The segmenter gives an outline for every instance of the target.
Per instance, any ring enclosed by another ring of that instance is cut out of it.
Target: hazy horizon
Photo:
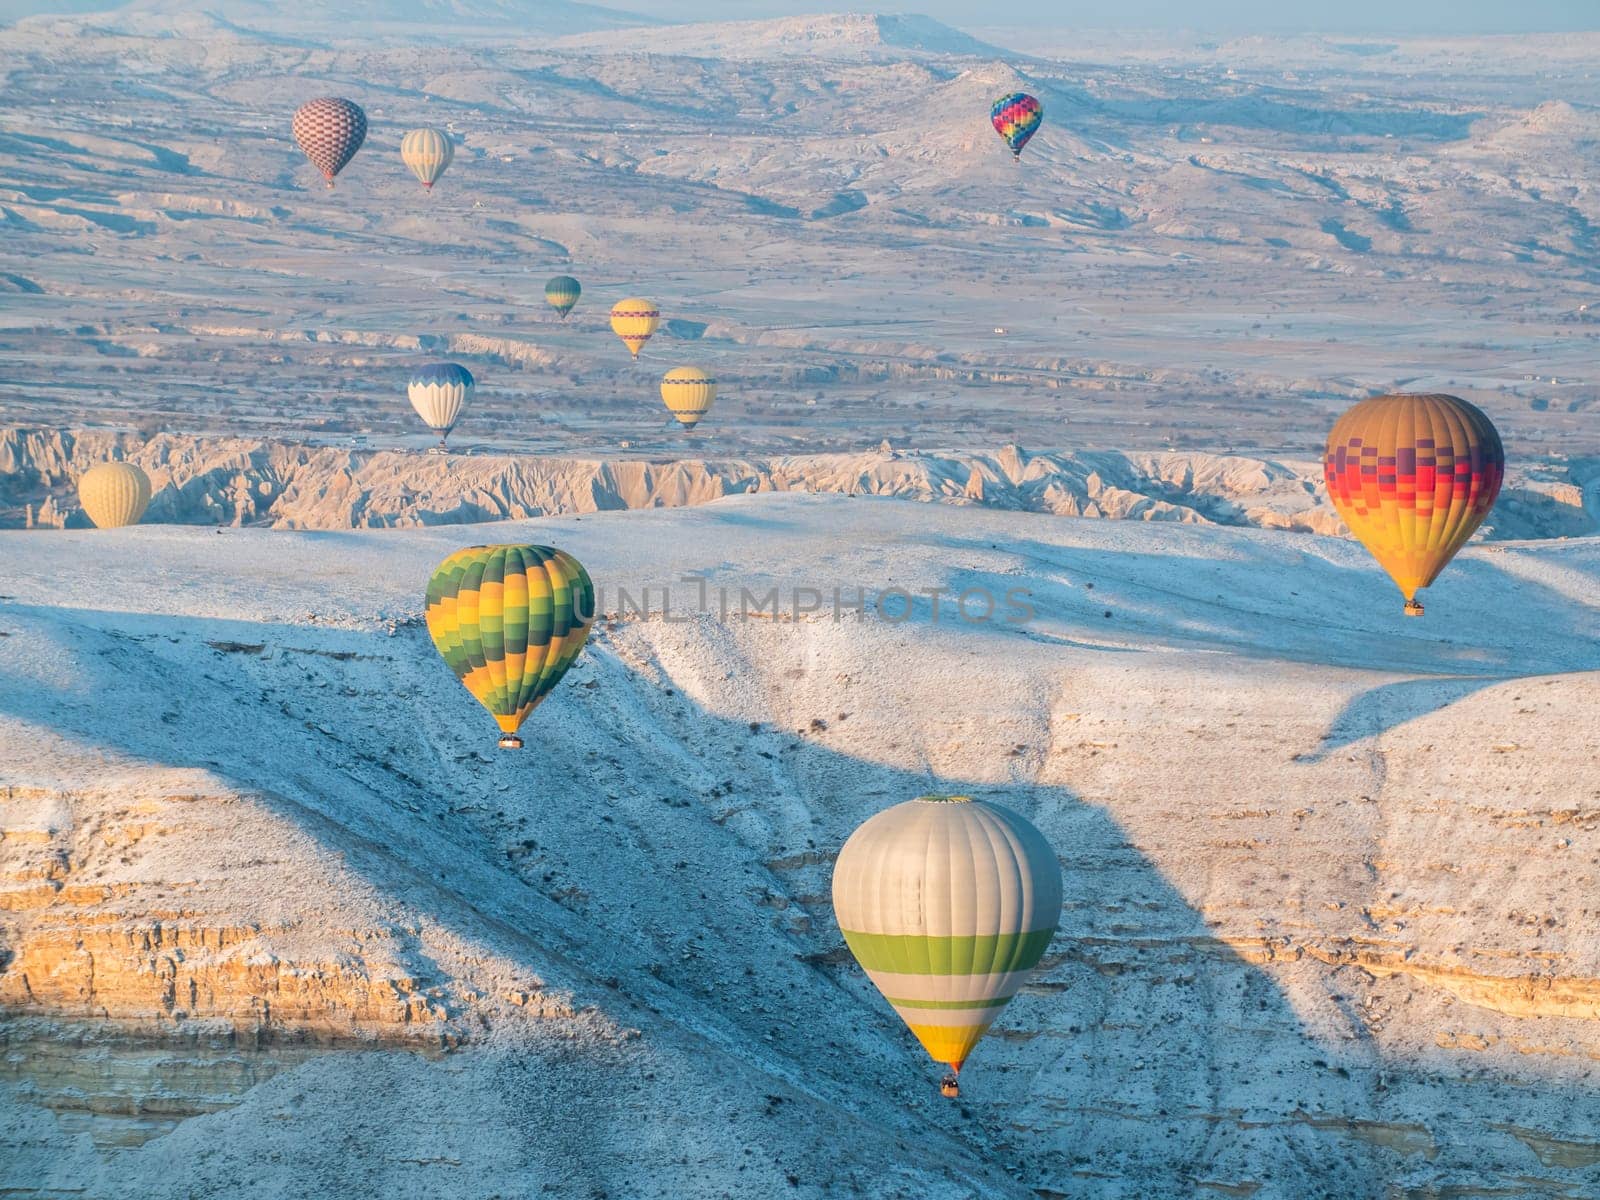
[[[867,11],[923,14],[964,28],[1009,27],[1030,23],[1053,28],[1147,29],[1211,31],[1234,33],[1353,32],[1443,34],[1523,33],[1600,30],[1600,7],[1586,0],[1411,0],[1401,7],[1388,0],[1349,0],[1337,6],[1277,3],[1266,0],[1011,0],[998,21],[993,6],[973,0],[924,0],[919,4],[849,5],[842,8],[799,0],[681,0],[635,9],[666,20],[727,20],[807,14],[822,11]]]
[[[721,21],[844,12],[922,14],[977,33],[987,28],[1014,29],[1032,24],[1043,28],[1215,33],[1232,35],[1298,33],[1464,35],[1600,31],[1600,6],[1588,0],[1415,0],[1399,6],[1390,0],[1349,0],[1337,6],[1277,3],[1263,0],[1011,0],[997,20],[994,7],[974,0],[831,4],[821,0],[598,0],[591,7],[672,22]],[[111,10],[122,6],[118,0],[0,0],[0,21],[41,14],[59,15]],[[535,14],[546,7],[573,8],[573,0],[502,0],[505,6]],[[440,20],[456,19],[447,0],[412,0],[406,7],[435,13]],[[192,8],[222,13],[238,7],[232,0],[192,0]],[[466,8],[494,8],[492,0]]]

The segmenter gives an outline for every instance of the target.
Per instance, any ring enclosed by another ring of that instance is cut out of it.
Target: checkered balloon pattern
[[[367,118],[362,109],[350,100],[332,97],[324,97],[310,101],[299,108],[293,116],[292,130],[295,140],[310,161],[321,171],[331,187],[335,176],[350,162],[365,140],[367,129]]]
[[[1018,92],[1005,95],[996,100],[991,108],[991,120],[994,127],[1016,157],[1042,124],[1043,109],[1041,103],[1035,98],[1027,94]]]

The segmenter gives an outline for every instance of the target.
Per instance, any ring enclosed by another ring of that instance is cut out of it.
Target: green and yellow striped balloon
[[[595,596],[592,582],[583,567],[567,553],[547,546],[507,544],[466,548],[449,556],[435,570],[426,589],[427,627],[441,656],[466,687],[496,719],[503,733],[499,745],[507,749],[523,746],[515,731],[569,669],[587,638],[594,614]]]
[[[881,812],[864,823],[849,837],[837,860],[832,886],[835,915],[849,949],[873,982],[934,1060],[951,1067],[942,1087],[947,1096],[958,1095],[957,1074],[979,1040],[1039,962],[1057,928],[1063,897],[1058,859],[1043,835],[1021,816],[1002,807],[959,796],[924,796]]]
[[[563,320],[580,299],[582,290],[579,280],[567,275],[561,275],[552,278],[547,282],[544,293],[547,303],[556,309]]]

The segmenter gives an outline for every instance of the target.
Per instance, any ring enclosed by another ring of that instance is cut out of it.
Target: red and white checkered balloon
[[[293,136],[301,149],[314,165],[322,171],[329,187],[333,186],[334,176],[347,165],[364,142],[367,130],[367,117],[360,107],[346,98],[323,97],[307,102],[295,112],[292,123]]]

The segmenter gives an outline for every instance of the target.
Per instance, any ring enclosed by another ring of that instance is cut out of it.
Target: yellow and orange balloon
[[[1500,436],[1486,414],[1466,401],[1443,394],[1403,394],[1374,397],[1355,405],[1335,424],[1327,443],[1323,470],[1331,501],[1352,532],[1394,580],[1405,598],[1407,615],[1420,616],[1423,610],[1415,593],[1432,582],[1483,522],[1495,501],[1503,481],[1505,458]]]

